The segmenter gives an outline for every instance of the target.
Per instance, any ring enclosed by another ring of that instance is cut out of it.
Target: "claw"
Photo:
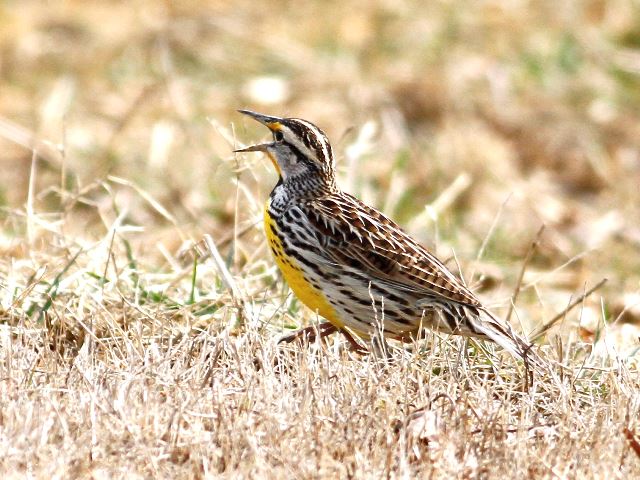
[[[365,348],[355,339],[351,333],[328,322],[323,322],[316,326],[314,325],[297,330],[288,335],[284,336],[278,340],[278,343],[290,343],[295,341],[301,339],[310,343],[314,342],[318,338],[322,338],[339,331],[346,338],[350,345],[350,350],[360,354],[365,354],[369,351]]]

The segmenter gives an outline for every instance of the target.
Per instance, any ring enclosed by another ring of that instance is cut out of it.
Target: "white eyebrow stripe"
[[[320,129],[313,124],[305,120],[301,119],[295,119],[300,123],[305,126],[314,133],[322,147],[323,155],[325,159],[329,159],[330,157],[327,144],[328,142],[326,137]]]
[[[312,158],[316,158],[316,153],[306,146],[296,134],[287,126],[281,127],[286,130],[287,135],[286,136],[287,141],[292,144],[306,156]]]

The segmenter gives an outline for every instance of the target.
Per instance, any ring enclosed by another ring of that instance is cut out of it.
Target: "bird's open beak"
[[[276,129],[280,126],[280,118],[271,116],[264,115],[259,113],[247,110],[238,110],[238,112],[247,115],[268,127],[272,131]],[[264,143],[266,144],[261,144],[247,147],[243,149],[234,150],[234,152],[240,153],[241,152],[254,152],[258,151],[267,153],[267,148],[273,144],[271,143]]]
[[[241,149],[234,150],[234,152],[238,153],[247,152],[258,152],[256,151],[268,153],[267,152],[267,148],[272,144],[267,143],[263,144],[260,144],[251,146]]]
[[[247,110],[238,110],[238,112],[247,115],[266,126],[272,131],[279,129],[281,125],[280,123],[281,119],[278,117],[274,117]],[[235,150],[233,151],[238,153],[249,152],[264,152],[273,164],[278,174],[282,176],[281,170],[274,156],[269,152],[268,148],[274,145],[273,141],[272,143],[265,143],[251,146],[241,149]]]
[[[248,110],[238,110],[238,112],[246,115],[261,123],[266,126],[272,130],[277,129],[280,125],[281,118],[277,117],[269,116]]]

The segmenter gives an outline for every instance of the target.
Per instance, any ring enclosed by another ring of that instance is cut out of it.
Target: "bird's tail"
[[[548,371],[550,365],[535,350],[535,346],[513,331],[510,325],[503,321],[487,310],[483,309],[479,309],[477,321],[472,320],[473,326],[475,331],[496,343],[517,358],[522,360],[525,364],[526,368],[537,373]]]

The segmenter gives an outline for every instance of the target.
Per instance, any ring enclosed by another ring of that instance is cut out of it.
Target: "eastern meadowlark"
[[[320,335],[341,331],[354,343],[351,333],[366,339],[379,330],[388,338],[407,341],[418,337],[422,328],[491,340],[525,362],[539,365],[543,362],[531,350],[531,345],[484,307],[477,297],[439,260],[385,215],[340,189],[335,179],[335,162],[330,143],[325,135],[317,126],[303,119],[273,117],[246,110],[239,110],[269,128],[274,141],[241,149],[236,152],[265,152],[280,176],[266,204],[264,215],[264,225],[269,246],[278,265],[290,287],[301,301],[328,321],[320,326]]]

